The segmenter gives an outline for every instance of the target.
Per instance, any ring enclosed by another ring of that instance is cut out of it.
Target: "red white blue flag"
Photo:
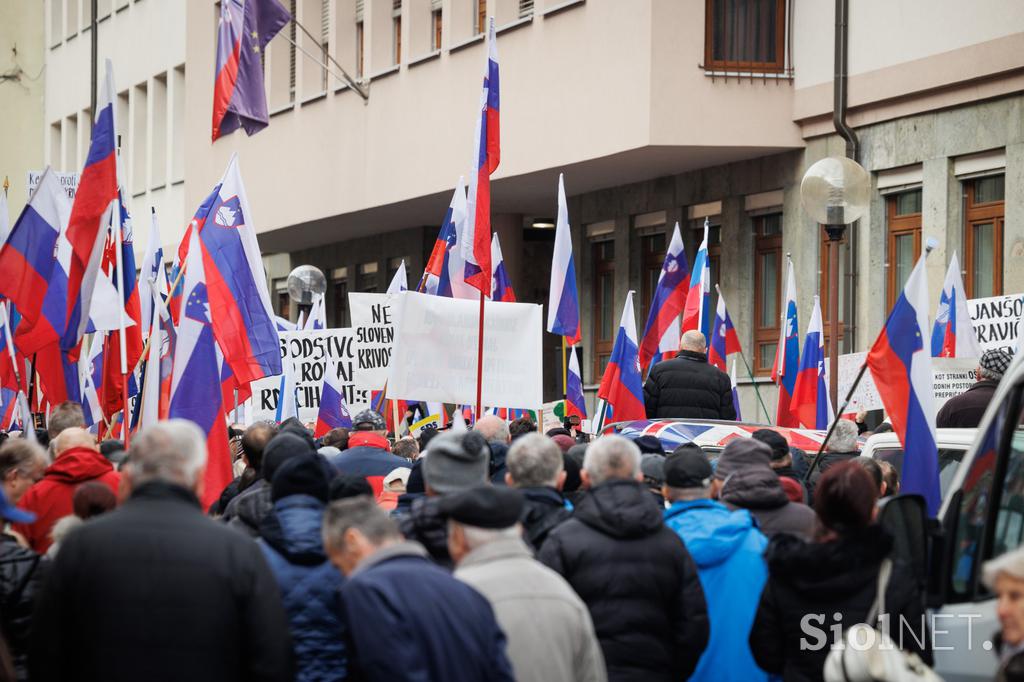
[[[290,13],[276,0],[222,0],[218,29],[213,106],[213,141],[241,127],[251,136],[262,129],[269,123],[264,83],[263,53],[268,43],[291,18]]]
[[[460,177],[445,215],[431,254],[424,272],[422,290],[428,294],[452,298],[469,299],[477,298],[480,294],[465,282],[465,261],[463,260],[460,240],[466,238],[467,202],[464,179]]]
[[[680,316],[683,311],[689,288],[689,269],[678,223],[676,223],[651,303],[650,310],[640,348],[640,366],[645,368],[661,359],[663,355],[675,353],[679,349],[680,333]]]
[[[342,427],[351,428],[352,422],[345,398],[344,392],[336,367],[328,364],[321,389],[318,415],[314,431],[314,437],[318,438],[323,436],[333,429]]]
[[[466,240],[460,239],[463,258],[465,262],[465,282],[485,295],[490,295],[491,273],[490,243],[491,239],[491,215],[490,176],[497,168],[500,162],[499,95],[499,70],[494,21],[491,17],[487,37],[487,58],[479,111],[476,122],[473,173],[470,177],[467,205]]]
[[[737,333],[727,310],[723,295],[719,292],[718,302],[708,349],[708,361],[724,372],[727,370],[726,357],[731,354],[741,352],[740,342]]]
[[[919,259],[877,339],[868,353],[866,363],[872,374],[883,404],[904,451],[901,485],[901,492],[919,494],[924,496],[930,516],[935,516],[941,502],[936,435],[934,396],[934,382],[930,349],[926,344],[928,328],[928,290],[925,266],[926,252]]]
[[[646,419],[633,304],[633,291],[629,291],[627,295],[618,331],[609,361],[604,373],[598,392],[598,397],[605,401],[607,406],[601,423]]]
[[[492,261],[493,265],[492,300],[506,302],[516,302],[516,297],[510,279],[505,266],[497,232],[494,233],[492,240]]]
[[[682,318],[682,331],[699,330],[708,338],[711,330],[710,305],[710,276],[708,256],[708,244],[709,222],[705,218],[703,239],[698,249],[691,275]]]
[[[777,406],[776,425],[794,428],[799,427],[799,419],[790,407],[794,392],[800,358],[795,278],[791,260],[788,266],[782,321],[778,346],[771,377],[779,387]]]
[[[736,376],[736,364],[734,359],[730,374],[732,399],[736,417],[736,421],[742,421],[741,411]]]
[[[569,359],[567,370],[565,415],[569,416],[576,415],[582,420],[587,418],[587,414],[581,374],[575,347],[568,348]]]
[[[815,295],[813,308],[806,335],[798,374],[795,381],[790,410],[796,415],[802,427],[812,429],[827,429],[834,415],[825,375],[825,350],[822,317],[819,297]]]
[[[547,331],[565,337],[566,344],[573,345],[579,342],[581,337],[579,307],[576,277],[563,175],[560,172],[558,186],[558,207],[555,240],[552,261],[548,308]]]
[[[403,258],[390,283],[386,292],[388,294],[397,294],[408,290],[408,280],[407,271],[404,259]]]
[[[982,352],[978,343],[976,333],[966,305],[966,295],[957,255],[954,251],[949,264],[939,302],[933,327],[931,341],[931,352],[933,357],[979,358]]]

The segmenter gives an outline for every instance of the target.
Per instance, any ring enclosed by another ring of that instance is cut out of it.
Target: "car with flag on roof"
[[[666,452],[671,452],[681,444],[694,443],[700,446],[713,461],[729,442],[737,438],[749,438],[757,430],[770,429],[782,435],[792,447],[803,450],[811,454],[816,453],[825,439],[826,431],[771,426],[760,424],[730,421],[685,419],[662,419],[658,420],[636,420],[608,424],[603,433],[615,433],[634,440],[642,436],[654,436],[660,441]]]

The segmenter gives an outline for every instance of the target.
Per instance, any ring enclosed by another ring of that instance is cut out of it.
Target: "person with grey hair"
[[[485,440],[501,442],[507,444],[511,442],[511,436],[508,423],[503,419],[496,415],[483,415],[474,425],[473,430],[484,436]]]
[[[649,419],[682,418],[716,419],[733,421],[737,418],[733,401],[731,380],[728,375],[717,367],[708,363],[705,336],[697,330],[689,330],[682,335],[679,352],[675,358],[656,363],[651,369],[643,388],[646,415]]]
[[[507,657],[505,637],[486,598],[430,561],[426,548],[414,541],[404,540],[394,520],[367,495],[332,502],[326,509],[322,531],[323,543],[330,559],[348,578],[341,590],[341,599],[350,633],[349,670],[353,678],[377,681],[443,680],[451,682],[513,681],[512,669]]]
[[[449,524],[448,540],[450,552],[457,565],[454,575],[484,595],[494,608],[498,622],[508,638],[508,653],[518,682],[546,682],[550,680],[596,682],[606,679],[603,657],[587,607],[560,575],[536,561],[521,536],[520,516],[523,508],[523,496],[519,491],[506,487],[482,486],[446,497],[440,507]]]
[[[101,680],[186,679],[193,682],[231,680],[292,680],[291,649],[287,620],[275,582],[256,542],[206,517],[198,504],[207,459],[203,433],[192,421],[170,420],[151,426],[132,439],[129,455],[130,498],[118,509],[98,517],[71,534],[62,544],[36,609],[29,658],[32,680]]]
[[[685,680],[693,671],[709,637],[708,615],[696,567],[680,538],[663,524],[662,511],[641,483],[639,447],[621,436],[608,435],[596,440],[587,447],[581,476],[589,492],[579,503],[573,516],[550,533],[537,558],[563,576],[588,606],[607,666],[609,680]]]
[[[11,504],[17,504],[30,487],[43,478],[48,462],[45,450],[37,444],[31,441],[23,439],[9,439],[0,446],[0,478],[6,498]]]
[[[1000,381],[1013,361],[1013,352],[1003,349],[997,348],[985,351],[979,360],[979,364],[975,371],[976,382],[963,393],[948,400],[936,415],[936,424],[938,428],[977,428],[993,398]]]
[[[829,468],[840,462],[850,461],[859,456],[858,442],[859,430],[856,422],[848,419],[839,419],[831,435],[825,445],[825,451],[816,468],[811,472],[808,488],[808,496],[813,502],[813,490],[820,476]]]
[[[521,489],[524,499],[523,511],[520,521],[523,527],[523,538],[535,549],[539,549],[551,531],[570,517],[571,513],[561,492],[566,478],[563,455],[560,449],[551,439],[537,433],[531,433],[521,437],[513,444],[506,459],[507,472],[504,479],[508,486]]]
[[[1000,622],[1000,630],[994,638],[994,651],[1000,660],[999,671],[996,680],[1015,680],[1024,679],[1024,546],[986,562],[982,565],[982,581],[986,588],[995,593],[997,600],[996,612]]]
[[[55,406],[50,412],[47,422],[47,433],[51,441],[58,437],[65,429],[75,427],[82,428],[86,428],[83,409],[80,403],[73,401],[65,401]]]

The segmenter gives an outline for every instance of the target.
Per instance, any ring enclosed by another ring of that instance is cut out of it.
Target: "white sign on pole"
[[[397,324],[397,294],[357,293],[349,293],[349,302],[356,357],[355,370],[355,381],[357,385],[368,390],[381,390],[387,380]]]
[[[937,410],[950,399],[966,391],[975,381],[974,370],[977,366],[977,358],[932,358],[935,405]],[[872,375],[869,369],[864,375],[846,411],[855,413],[864,410],[885,409]],[[866,358],[868,352],[859,352],[841,355],[839,359],[839,375],[838,398],[840,407]],[[826,373],[829,365],[826,360]]]
[[[341,381],[345,399],[351,415],[369,406],[370,397],[368,389],[356,386],[354,379],[355,355],[353,330],[349,328],[338,329],[280,332],[282,362],[292,363],[297,392],[298,416],[303,423],[315,421],[319,408],[320,394],[325,371],[336,372]],[[251,420],[275,420],[281,382],[281,376],[272,376],[254,382],[250,408],[246,412]]]
[[[74,172],[68,173],[64,173],[53,171],[59,181],[62,187],[67,192],[69,199],[74,200],[77,190],[80,174]],[[44,171],[28,171],[27,176],[27,194],[26,201],[31,196],[37,186]]]
[[[971,299],[966,302],[982,352],[992,349],[1001,348],[1012,352],[1017,348],[1018,325],[1024,306],[1024,296],[1017,294],[977,299]]]
[[[458,404],[473,404],[476,400],[479,302],[406,292],[399,295],[399,320],[388,380],[388,397]],[[538,409],[542,404],[542,309],[539,305],[519,303],[486,302],[482,395],[483,404],[525,409]]]

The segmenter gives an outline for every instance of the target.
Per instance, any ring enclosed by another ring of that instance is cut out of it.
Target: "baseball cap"
[[[664,461],[664,476],[665,484],[674,488],[699,488],[708,487],[714,472],[707,458],[699,446],[692,444],[685,444],[677,448]]]
[[[387,430],[386,422],[383,416],[379,413],[371,409],[367,409],[358,413],[353,420],[353,425],[356,430],[367,430],[380,431]]]

